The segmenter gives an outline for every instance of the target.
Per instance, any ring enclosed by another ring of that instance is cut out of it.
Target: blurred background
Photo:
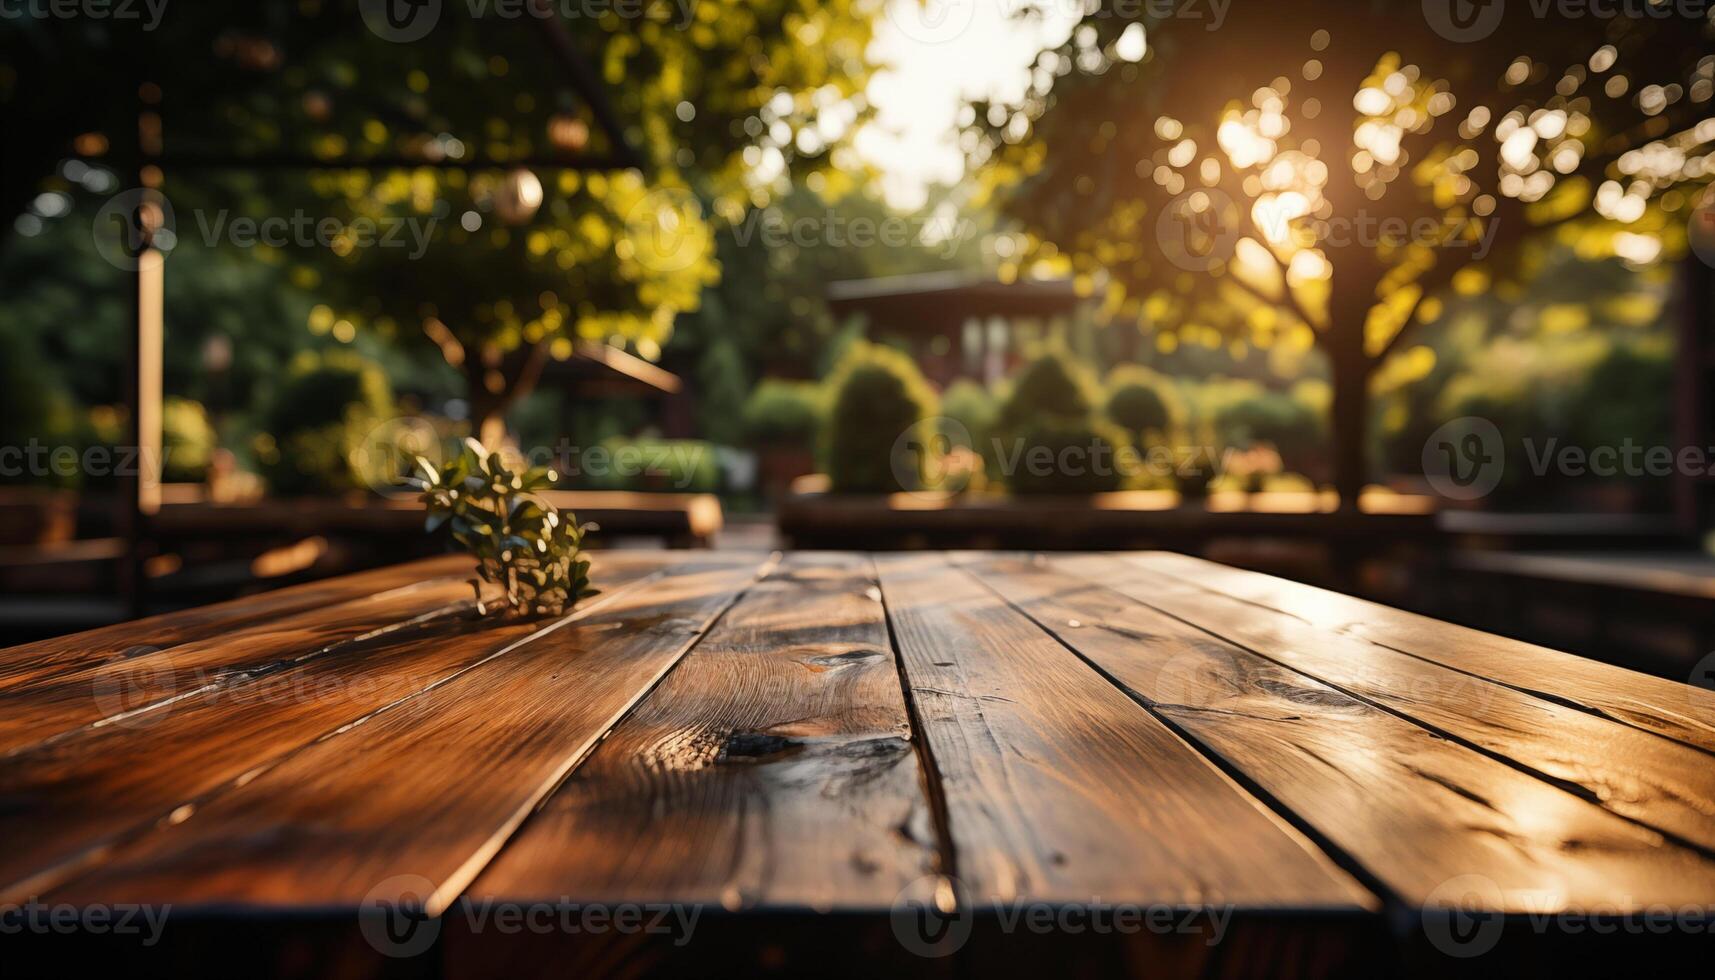
[[[442,459],[467,437],[557,470],[556,502],[599,524],[602,547],[1169,548],[1264,570],[1681,679],[1715,647],[1715,427],[1706,380],[1715,367],[1715,31],[1707,5],[1246,0],[261,0],[241,5],[90,2],[9,4],[0,27],[0,643],[28,640],[443,551],[401,480],[415,455]]]

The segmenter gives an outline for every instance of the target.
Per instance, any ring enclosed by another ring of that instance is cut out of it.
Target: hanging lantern
[[[507,175],[494,198],[495,212],[502,222],[516,227],[531,220],[539,209],[544,199],[544,191],[541,182],[533,172],[521,167]]]
[[[573,153],[583,150],[588,141],[589,131],[587,124],[576,116],[561,113],[553,116],[548,122],[547,133],[550,143],[558,150]]]

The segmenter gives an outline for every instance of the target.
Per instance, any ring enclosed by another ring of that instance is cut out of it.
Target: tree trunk
[[[1361,320],[1354,331],[1349,324],[1336,324],[1336,335],[1330,338],[1329,350],[1333,385],[1331,432],[1334,483],[1341,510],[1356,510],[1359,494],[1368,481],[1367,451],[1368,393],[1369,363],[1363,349]],[[1354,345],[1338,333],[1355,333],[1358,339]]]
[[[1365,350],[1366,322],[1374,302],[1375,282],[1369,272],[1367,257],[1348,253],[1337,257],[1329,307],[1330,323],[1320,339],[1330,362],[1333,393],[1330,431],[1334,484],[1341,510],[1356,510],[1361,492],[1368,481],[1368,383],[1374,363]],[[1348,275],[1342,276],[1340,261],[1345,261]]]
[[[474,436],[488,449],[497,450],[509,440],[504,416],[521,399],[533,392],[539,381],[548,356],[549,344],[544,340],[525,352],[514,373],[508,373],[498,352],[485,351],[481,358],[466,358],[463,366]]]

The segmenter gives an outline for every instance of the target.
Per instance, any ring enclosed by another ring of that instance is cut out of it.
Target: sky
[[[870,54],[886,68],[873,75],[867,93],[877,112],[875,121],[854,137],[859,155],[884,172],[883,190],[890,204],[906,210],[922,205],[929,185],[956,183],[964,175],[964,157],[958,146],[957,112],[964,102],[981,97],[1015,101],[1023,96],[1034,57],[1043,47],[1064,40],[1077,20],[1080,4],[1074,0],[1036,0],[1046,16],[1027,19],[1016,15],[1027,0],[891,0],[878,23]]]

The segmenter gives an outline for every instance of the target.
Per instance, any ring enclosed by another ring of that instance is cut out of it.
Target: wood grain
[[[1612,812],[1715,851],[1715,767],[1703,753],[1676,742],[1381,646],[1311,626],[1296,617],[1201,588],[1198,579],[1182,580],[1144,567],[1100,557],[1083,557],[1055,564],[1103,582],[1154,607],[1333,686],[1492,753],[1571,788]]]
[[[419,586],[436,579],[469,578],[469,560],[453,556],[444,556],[249,596],[195,609],[176,612],[0,650],[0,689],[118,658],[128,650],[141,646],[165,648],[220,636],[256,624],[366,595]]]
[[[473,594],[470,585],[450,577],[329,605],[165,649],[144,645],[124,656],[35,678],[0,691],[0,757],[67,736],[78,730],[140,716],[171,705],[177,699],[244,679],[253,672],[274,670],[285,664],[325,654],[345,643],[374,638],[417,622],[457,614],[470,608]]]
[[[1647,830],[1491,758],[1452,743],[1372,705],[1144,605],[1138,598],[1156,599],[1112,559],[1022,560],[989,557],[974,566],[984,580],[1198,743],[1364,868],[1367,874],[1408,905],[1439,904],[1448,882],[1477,874],[1495,883],[1502,911],[1524,913],[1661,903],[1705,903],[1715,896],[1715,864]]]
[[[936,768],[953,844],[953,868],[973,903],[1031,901],[1085,903],[1100,901],[1195,907],[1230,903],[1241,908],[1354,909],[1370,907],[1373,898],[1298,833],[1274,816],[1152,716],[1019,612],[939,555],[878,559],[882,588],[920,729]]]
[[[295,751],[367,716],[446,681],[451,676],[551,627],[556,620],[493,621],[458,617],[398,631],[371,643],[349,644],[285,670],[202,691],[136,719],[134,724],[100,726],[0,762],[0,838],[28,843],[0,850],[0,901],[28,898],[97,862],[122,840],[144,834],[185,807],[195,809],[218,793],[251,780]],[[610,600],[654,573],[646,563],[605,563],[600,580]],[[597,606],[585,606],[573,613],[580,618]]]
[[[1157,552],[1132,556],[1134,562],[1297,617],[1319,628],[1355,637],[1556,700],[1715,753],[1715,691],[1647,675],[1605,663],[1447,623],[1342,594],[1181,555]]]
[[[463,576],[436,578],[374,594],[363,593],[364,581],[336,580],[328,584],[328,604],[164,649],[140,646],[125,655],[83,667],[51,671],[0,692],[0,758],[67,737],[83,729],[111,724],[147,725],[146,715],[204,691],[216,690],[281,671],[307,659],[330,654],[348,643],[377,639],[392,631],[471,610],[470,558],[458,560]],[[598,578],[609,569],[659,569],[668,553],[612,552],[597,557],[593,572]],[[484,596],[498,596],[497,588],[484,584]]]
[[[897,670],[870,562],[859,555],[793,555],[728,613],[526,824],[469,890],[477,901],[560,899],[700,904],[727,908],[886,909],[902,890],[933,869],[933,836]]]
[[[365,901],[419,902],[437,915],[477,874],[530,811],[752,582],[758,569],[747,561],[731,565],[709,564],[625,594],[588,617],[531,640],[401,704],[316,742],[174,823],[115,849],[101,865],[55,892],[57,902],[132,900],[188,906],[298,906],[355,908]]]

